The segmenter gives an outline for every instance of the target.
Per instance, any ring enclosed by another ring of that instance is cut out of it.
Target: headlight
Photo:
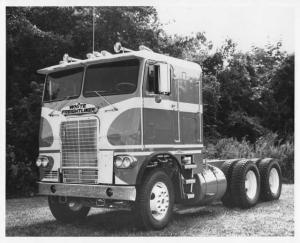
[[[130,168],[134,167],[137,161],[135,157],[127,155],[121,155],[119,156],[119,155],[114,157],[114,164],[116,168]]]
[[[36,166],[39,167],[41,166],[42,162],[40,158],[39,157],[36,161]]]
[[[121,157],[117,156],[115,159],[115,166],[119,168],[120,167],[122,166],[123,161]]]
[[[45,156],[42,156],[38,157],[38,158],[36,162],[36,164],[39,168],[40,166],[44,167],[47,167],[49,163],[49,159]]]
[[[124,168],[128,168],[131,164],[132,159],[129,157],[124,157],[123,160],[123,166]]]
[[[47,157],[43,157],[42,160],[42,165],[43,167],[47,167],[47,166],[49,162],[49,161]]]

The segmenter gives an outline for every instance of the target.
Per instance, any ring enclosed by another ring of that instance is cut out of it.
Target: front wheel
[[[75,200],[68,201],[62,202],[59,197],[55,196],[48,196],[48,202],[50,210],[54,217],[59,221],[66,223],[70,223],[76,221],[83,220],[87,215],[90,209],[90,207],[86,207],[82,205],[79,201]]]
[[[145,179],[138,191],[137,204],[137,215],[141,220],[144,226],[148,229],[153,229],[158,230],[163,228],[167,225],[171,218],[173,210],[174,200],[174,192],[173,185],[169,177],[163,170],[159,169],[155,169],[148,174]]]

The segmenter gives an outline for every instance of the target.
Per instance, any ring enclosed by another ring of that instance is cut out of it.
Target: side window
[[[163,63],[150,63],[148,66],[147,79],[146,88],[147,92],[154,94],[161,94],[170,95],[171,85],[171,80],[173,76],[173,73],[171,68],[169,64]]]

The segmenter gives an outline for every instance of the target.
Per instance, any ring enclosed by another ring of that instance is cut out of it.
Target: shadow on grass
[[[154,236],[158,235],[163,236],[180,235],[180,231],[187,228],[175,228],[179,226],[173,226],[174,222],[187,221],[193,218],[205,219],[205,217],[214,217],[218,212],[201,208],[203,209],[192,212],[188,212],[183,214],[174,213],[172,221],[166,228],[160,231],[154,231],[144,230],[141,225],[137,225],[134,215],[131,211],[111,211],[93,214],[88,216],[86,219],[80,222],[75,222],[71,224],[64,224],[53,219],[39,223],[22,226],[18,226],[6,228],[6,236]]]
[[[75,222],[71,224],[62,223],[54,219],[46,221],[39,223],[22,226],[10,227],[6,229],[6,236],[22,236],[26,235],[37,236],[73,236],[80,235],[84,236],[101,235],[106,235],[113,234],[119,231],[128,231],[129,229],[134,227],[134,218],[129,211],[113,211],[111,212],[99,213],[90,215],[84,220],[80,222]]]

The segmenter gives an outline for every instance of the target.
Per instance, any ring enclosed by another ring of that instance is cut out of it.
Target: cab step
[[[183,165],[183,168],[186,169],[192,169],[197,168],[197,165],[195,164],[187,164]]]
[[[185,198],[188,199],[193,199],[195,196],[195,194],[193,193],[185,193]]]
[[[201,211],[206,209],[206,207],[204,206],[198,206],[182,205],[175,205],[173,211],[174,209],[174,213],[179,214],[192,214],[201,212]]]
[[[192,184],[196,183],[196,179],[183,179],[184,184]]]

